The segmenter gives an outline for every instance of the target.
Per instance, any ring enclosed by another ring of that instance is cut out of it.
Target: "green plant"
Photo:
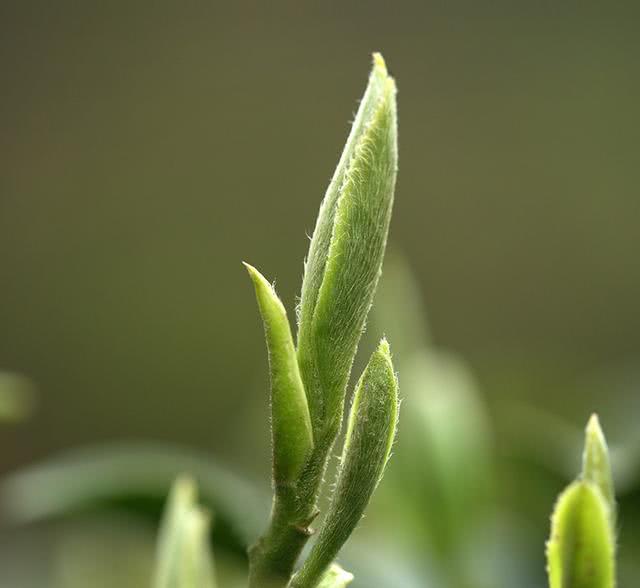
[[[313,532],[311,525],[319,513],[317,503],[327,463],[342,423],[344,401],[351,368],[381,270],[392,207],[397,164],[397,146],[395,86],[380,55],[376,54],[368,85],[342,155],[321,206],[305,267],[298,317],[297,346],[294,341],[284,307],[272,287],[255,268],[248,266],[263,319],[270,363],[274,501],[268,528],[249,553],[251,588],[290,586],[311,588],[320,584],[332,561],[357,524],[385,468],[395,433],[398,409],[397,386],[388,343],[382,340],[355,389],[341,463],[330,508],[316,543],[300,571],[291,579],[298,557]]]
[[[301,552],[314,533],[312,523],[319,514],[318,502],[328,462],[342,425],[347,388],[354,359],[381,273],[391,216],[397,169],[396,87],[381,55],[376,53],[368,84],[343,152],[322,203],[306,261],[299,308],[296,342],[284,307],[271,284],[251,265],[245,264],[252,281],[264,327],[270,365],[273,499],[268,528],[249,550],[249,588],[342,588],[354,578],[333,561],[359,522],[383,474],[395,438],[399,407],[397,381],[387,340],[382,338],[355,386],[342,453],[331,501],[317,538],[300,569],[294,574]],[[215,512],[232,522],[226,540],[236,548],[254,534],[254,519],[241,498],[256,506],[262,501],[226,472],[204,464],[198,458],[162,449],[128,446],[115,451],[90,451],[12,476],[2,487],[2,504],[23,522],[56,516],[93,503],[147,499],[156,494],[178,462],[182,470],[197,473]],[[195,483],[181,476],[173,485],[163,518],[157,548],[154,588],[215,588],[216,582],[212,560],[208,552],[209,517],[196,501]]]
[[[352,364],[381,271],[392,207],[397,164],[395,86],[380,55],[376,54],[368,85],[346,145],[323,202],[312,239],[302,287],[296,346],[284,307],[271,284],[251,265],[245,264],[254,285],[259,308],[263,320],[270,367],[274,499],[268,529],[249,551],[249,587],[338,588],[347,584],[353,577],[334,563],[334,558],[356,527],[384,471],[395,435],[398,413],[397,383],[388,342],[383,338],[356,386],[349,416],[340,466],[330,506],[317,540],[299,571],[294,576],[294,566],[313,531],[310,525],[319,513],[317,502],[328,460],[342,423],[344,401]],[[186,588],[190,586],[213,586],[212,574],[201,545],[206,522],[195,504],[193,485],[180,480],[173,489],[160,539],[156,588]]]
[[[170,494],[164,518],[159,533],[157,551],[157,561],[153,588],[216,588],[213,565],[208,542],[210,523],[210,515],[197,504],[197,492],[195,484],[191,479],[182,477],[175,482]]]
[[[548,569],[550,588],[615,588],[615,537],[616,509],[608,448],[597,417],[593,415],[587,427],[581,476],[559,496],[552,518],[551,535],[547,545]]]
[[[384,337],[377,345],[354,389],[335,486],[309,552],[302,551],[312,537],[328,462],[342,426],[346,390],[356,352],[381,271],[391,213],[397,163],[395,86],[378,54],[343,154],[322,203],[306,263],[295,341],[285,308],[271,284],[251,265],[245,264],[254,287],[269,353],[273,500],[267,529],[248,551],[249,588],[345,588],[355,577],[334,561],[360,520],[384,472],[395,438],[398,416],[398,387],[388,342]],[[373,588],[439,586],[450,588],[483,588],[500,582],[513,554],[508,549],[496,559],[486,510],[493,488],[492,445],[488,415],[469,369],[459,358],[435,346],[425,330],[418,290],[407,269],[397,257],[388,269],[392,279],[382,287],[373,322],[390,329],[401,360],[407,412],[395,467],[380,498],[387,501],[382,527],[392,522],[402,528],[392,539],[409,543],[408,554],[424,565],[415,578],[406,560],[386,550],[376,551],[375,562],[349,554],[361,584]],[[267,502],[255,487],[205,457],[163,446],[126,444],[113,448],[79,451],[9,476],[0,487],[0,507],[21,523],[52,520],[88,507],[122,506],[157,517],[169,484],[181,470],[194,477],[179,476],[170,490],[157,539],[153,588],[244,588],[246,584],[246,546],[258,536]],[[554,510],[547,553],[550,588],[615,588],[617,511],[608,448],[596,415],[587,426],[581,475],[560,495]],[[0,418],[21,418],[30,406],[30,387],[25,379],[0,373]],[[96,584],[92,568],[80,564],[76,540],[65,555],[75,587]],[[103,570],[100,586],[123,585]],[[215,516],[200,505],[194,480],[198,480],[202,501]],[[225,568],[224,558],[235,558],[232,572]],[[556,434],[552,451],[562,454]],[[211,538],[216,547],[216,566],[210,548]],[[531,420],[539,434],[540,415]],[[145,566],[138,578],[151,576]]]

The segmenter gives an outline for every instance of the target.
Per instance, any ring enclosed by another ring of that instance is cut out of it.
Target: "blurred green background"
[[[425,304],[432,341],[466,358],[479,384],[479,395],[492,432],[498,499],[521,524],[522,542],[533,550],[516,573],[532,573],[529,586],[542,585],[544,538],[553,501],[580,458],[565,442],[597,410],[611,441],[623,453],[621,550],[637,558],[640,500],[638,455],[640,410],[640,269],[637,256],[639,231],[640,11],[634,3],[472,2],[265,3],[261,2],[26,2],[2,2],[0,13],[0,368],[32,379],[36,408],[28,422],[0,427],[0,472],[7,472],[67,449],[103,441],[149,439],[198,448],[265,487],[268,483],[267,361],[253,293],[240,261],[248,260],[274,280],[287,307],[293,310],[315,216],[364,86],[371,51],[382,51],[399,86],[400,172],[391,238],[393,248],[406,256]],[[626,578],[640,579],[630,562]]]

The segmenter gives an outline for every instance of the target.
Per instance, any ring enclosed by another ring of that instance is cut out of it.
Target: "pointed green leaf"
[[[377,108],[387,82],[388,76],[385,63],[380,54],[374,54],[374,66],[369,77],[369,81],[340,159],[321,205],[306,262],[299,311],[300,325],[310,322],[315,307],[322,282],[333,231],[335,215],[346,173],[357,145],[371,119],[373,111]]]
[[[184,544],[181,551],[181,558],[178,563],[180,583],[175,586],[181,588],[215,588],[214,570],[208,542],[210,519],[208,513],[199,508],[193,508],[187,513],[184,523]]]
[[[195,484],[190,478],[178,478],[174,484],[169,495],[165,512],[158,536],[157,551],[156,579],[155,584],[156,588],[164,588],[171,585],[170,577],[175,567],[174,560],[181,534],[185,516],[195,505],[197,492]]]
[[[397,167],[396,89],[394,80],[388,75],[384,61],[380,55],[375,55],[369,82],[343,153],[320,209],[307,260],[299,310],[298,359],[309,403],[316,442],[331,446],[341,423],[345,391],[356,350],[374,294],[381,269],[391,214]]]
[[[359,522],[370,499],[383,474],[395,436],[398,416],[398,391],[388,343],[384,339],[372,356],[355,390],[338,476],[330,507],[316,543],[301,570],[292,580],[292,588],[310,588],[315,586]]]
[[[310,416],[303,385],[299,370],[291,332],[285,309],[270,283],[253,266],[244,263],[254,284],[257,298],[264,325],[270,364],[273,459],[273,469],[275,482],[295,481],[313,446],[313,440]]]
[[[194,482],[188,478],[178,478],[171,491],[158,538],[156,570],[154,588],[215,588],[213,564],[209,550],[208,539],[210,522],[209,517],[197,504],[197,490]]]
[[[616,508],[613,481],[608,449],[606,440],[600,425],[598,417],[595,413],[590,419],[586,429],[585,444],[583,456],[582,479],[591,482],[599,488],[608,505],[612,522],[615,526]]]
[[[552,519],[551,537],[547,545],[547,554],[550,588],[615,588],[615,561],[614,557],[615,541],[609,518],[609,509],[607,503],[598,487],[594,484],[585,480],[575,482],[566,489],[557,502]]]
[[[342,568],[337,564],[333,563],[319,582],[318,588],[344,588],[353,581],[353,575]]]

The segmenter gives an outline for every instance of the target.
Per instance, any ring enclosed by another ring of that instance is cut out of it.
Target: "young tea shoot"
[[[327,463],[342,424],[346,391],[354,359],[381,271],[391,216],[397,169],[396,87],[381,56],[376,53],[369,81],[343,152],[320,208],[305,267],[298,316],[297,344],[294,344],[286,312],[270,283],[252,266],[246,265],[253,282],[264,326],[270,363],[274,498],[269,526],[250,551],[250,588],[279,588],[289,585],[299,556],[313,532],[311,525],[318,514],[317,502]],[[351,575],[331,565],[334,558],[357,524],[384,470],[396,429],[397,415],[397,385],[387,341],[380,343],[358,385],[349,422],[342,465],[330,509],[313,551],[292,585],[302,588],[345,586]]]

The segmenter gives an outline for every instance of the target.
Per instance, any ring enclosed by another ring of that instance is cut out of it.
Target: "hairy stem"
[[[292,484],[276,484],[273,505],[268,528],[259,540],[249,551],[249,588],[283,588],[287,586],[301,552],[314,532],[310,525],[319,513],[317,506],[317,499],[326,466],[329,450],[326,443],[315,448],[298,483]]]
[[[250,569],[249,574],[249,588],[284,588],[288,582],[296,562],[310,534],[303,521],[298,519],[295,510],[285,503],[282,498],[276,495],[268,529],[256,544],[250,549],[249,556]]]

